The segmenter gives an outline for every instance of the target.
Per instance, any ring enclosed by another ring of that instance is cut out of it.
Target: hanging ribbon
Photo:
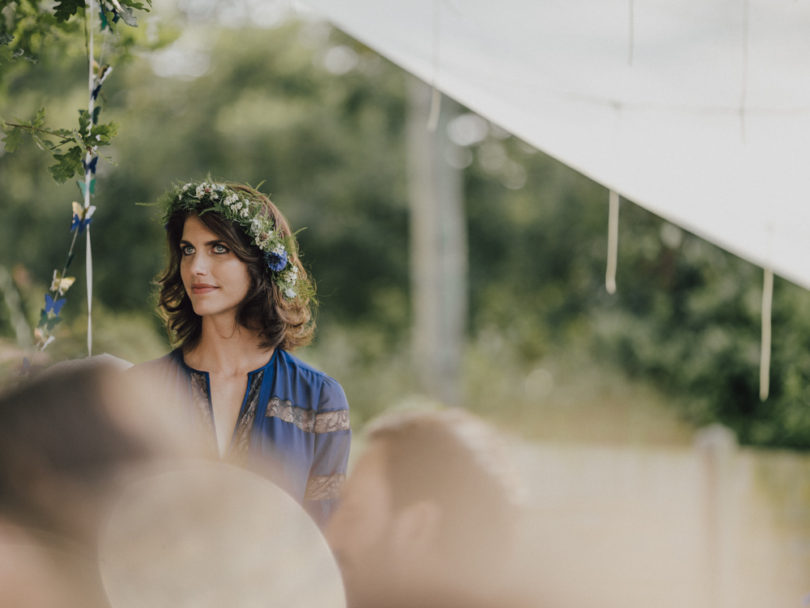
[[[92,306],[93,284],[93,269],[90,232],[88,227],[86,241],[86,271],[87,293],[87,341],[88,357],[92,355]]]
[[[760,398],[763,402],[768,398],[769,392],[770,362],[771,358],[771,332],[772,310],[773,286],[773,271],[770,269],[764,269],[763,281],[762,304],[762,319],[760,371]]]
[[[609,294],[614,294],[616,290],[616,272],[617,268],[618,236],[619,212],[620,197],[615,191],[611,190],[609,194],[609,212],[608,235],[607,265],[606,272],[606,289]]]
[[[88,102],[88,112],[91,119],[88,125],[88,136],[97,122],[97,115],[95,103],[103,83],[111,71],[109,66],[99,67],[97,71],[94,55],[94,26],[97,7],[96,0],[87,0],[88,48],[88,63],[89,67],[88,86],[89,91]],[[91,197],[94,193],[95,187],[95,176],[98,160],[97,147],[93,146],[87,148],[83,164],[84,168],[84,187],[82,188],[84,197],[84,213],[88,223],[95,208],[91,206]],[[87,302],[87,343],[88,357],[92,355],[92,305],[93,283],[93,266],[91,240],[91,232],[88,224],[86,231],[86,280]]]

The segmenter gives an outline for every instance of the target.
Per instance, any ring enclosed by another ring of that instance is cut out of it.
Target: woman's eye
[[[183,256],[187,256],[193,254],[194,252],[194,247],[190,245],[182,245],[180,249],[181,249],[181,253]]]
[[[215,244],[212,248],[212,251],[217,254],[224,254],[229,252],[229,250],[225,245],[218,243],[219,244]]]

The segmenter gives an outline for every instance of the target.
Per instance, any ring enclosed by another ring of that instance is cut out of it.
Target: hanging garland
[[[102,87],[112,70],[111,65],[96,61],[95,29],[108,34],[120,20],[131,26],[137,26],[134,10],[148,10],[142,3],[135,0],[60,0],[54,7],[53,15],[62,26],[83,9],[85,16],[85,34],[88,62],[88,108],[79,110],[78,129],[55,129],[47,127],[44,107],[40,109],[30,121],[3,122],[4,146],[7,152],[12,152],[18,147],[23,135],[29,134],[40,148],[51,151],[55,163],[49,169],[54,179],[61,184],[77,175],[82,177],[77,183],[83,202],[72,202],[70,229],[72,236],[64,264],[54,271],[34,333],[38,350],[45,350],[55,339],[54,329],[62,320],[60,313],[66,301],[66,293],[76,279],[67,274],[73,260],[78,237],[84,233],[86,242],[87,324],[87,342],[88,356],[92,354],[92,258],[90,226],[96,207],[90,203],[95,192],[96,176],[99,159],[99,148],[110,144],[117,129],[113,122],[103,123],[98,119],[102,108],[98,102]],[[14,33],[7,29],[0,33],[0,44],[14,46],[16,33],[17,45],[13,52],[14,57],[32,58],[33,52],[24,45],[27,38],[25,30]],[[26,6],[17,4],[18,21],[24,24]]]

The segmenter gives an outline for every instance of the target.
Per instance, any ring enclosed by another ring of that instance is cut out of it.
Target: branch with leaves
[[[113,122],[103,123],[99,121],[101,106],[97,104],[102,87],[112,70],[111,64],[98,64],[95,59],[94,31],[97,26],[103,32],[111,32],[119,20],[130,26],[137,26],[134,11],[148,10],[144,4],[135,0],[58,0],[51,13],[34,0],[19,0],[5,6],[0,14],[0,67],[5,62],[22,59],[36,62],[44,34],[75,31],[73,16],[83,15],[88,62],[88,107],[78,111],[78,123],[74,129],[54,128],[47,124],[45,108],[40,108],[30,120],[3,121],[4,146],[7,153],[16,150],[25,136],[30,136],[37,146],[51,154],[55,162],[49,169],[54,179],[61,183],[77,176],[84,178],[77,181],[84,203],[72,202],[72,217],[70,229],[73,234],[65,262],[61,269],[55,269],[35,331],[38,350],[44,350],[54,339],[54,329],[61,320],[60,313],[65,301],[65,294],[76,279],[66,275],[72,262],[78,235],[87,232],[88,354],[92,353],[91,311],[92,297],[92,266],[89,225],[95,211],[90,199],[95,192],[95,176],[99,158],[99,148],[110,144],[118,128]]]
[[[96,154],[97,148],[109,145],[117,132],[117,126],[114,122],[102,123],[98,121],[101,107],[97,105],[92,116],[86,109],[79,110],[78,127],[73,129],[55,129],[47,126],[45,108],[40,108],[30,121],[7,121],[3,123],[4,145],[6,152],[14,152],[19,146],[24,136],[30,136],[37,147],[51,153],[55,163],[48,168],[54,178],[59,184],[84,173],[83,159],[86,153]],[[105,66],[109,72],[109,66]]]

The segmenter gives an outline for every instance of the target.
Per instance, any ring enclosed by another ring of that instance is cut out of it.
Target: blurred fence
[[[800,607],[810,605],[810,455],[738,448],[732,434],[719,426],[700,431],[692,449],[664,449],[554,445],[524,446],[518,449],[518,458],[527,482],[529,513],[524,532],[525,550],[521,575],[536,596],[553,606],[648,607]]]

